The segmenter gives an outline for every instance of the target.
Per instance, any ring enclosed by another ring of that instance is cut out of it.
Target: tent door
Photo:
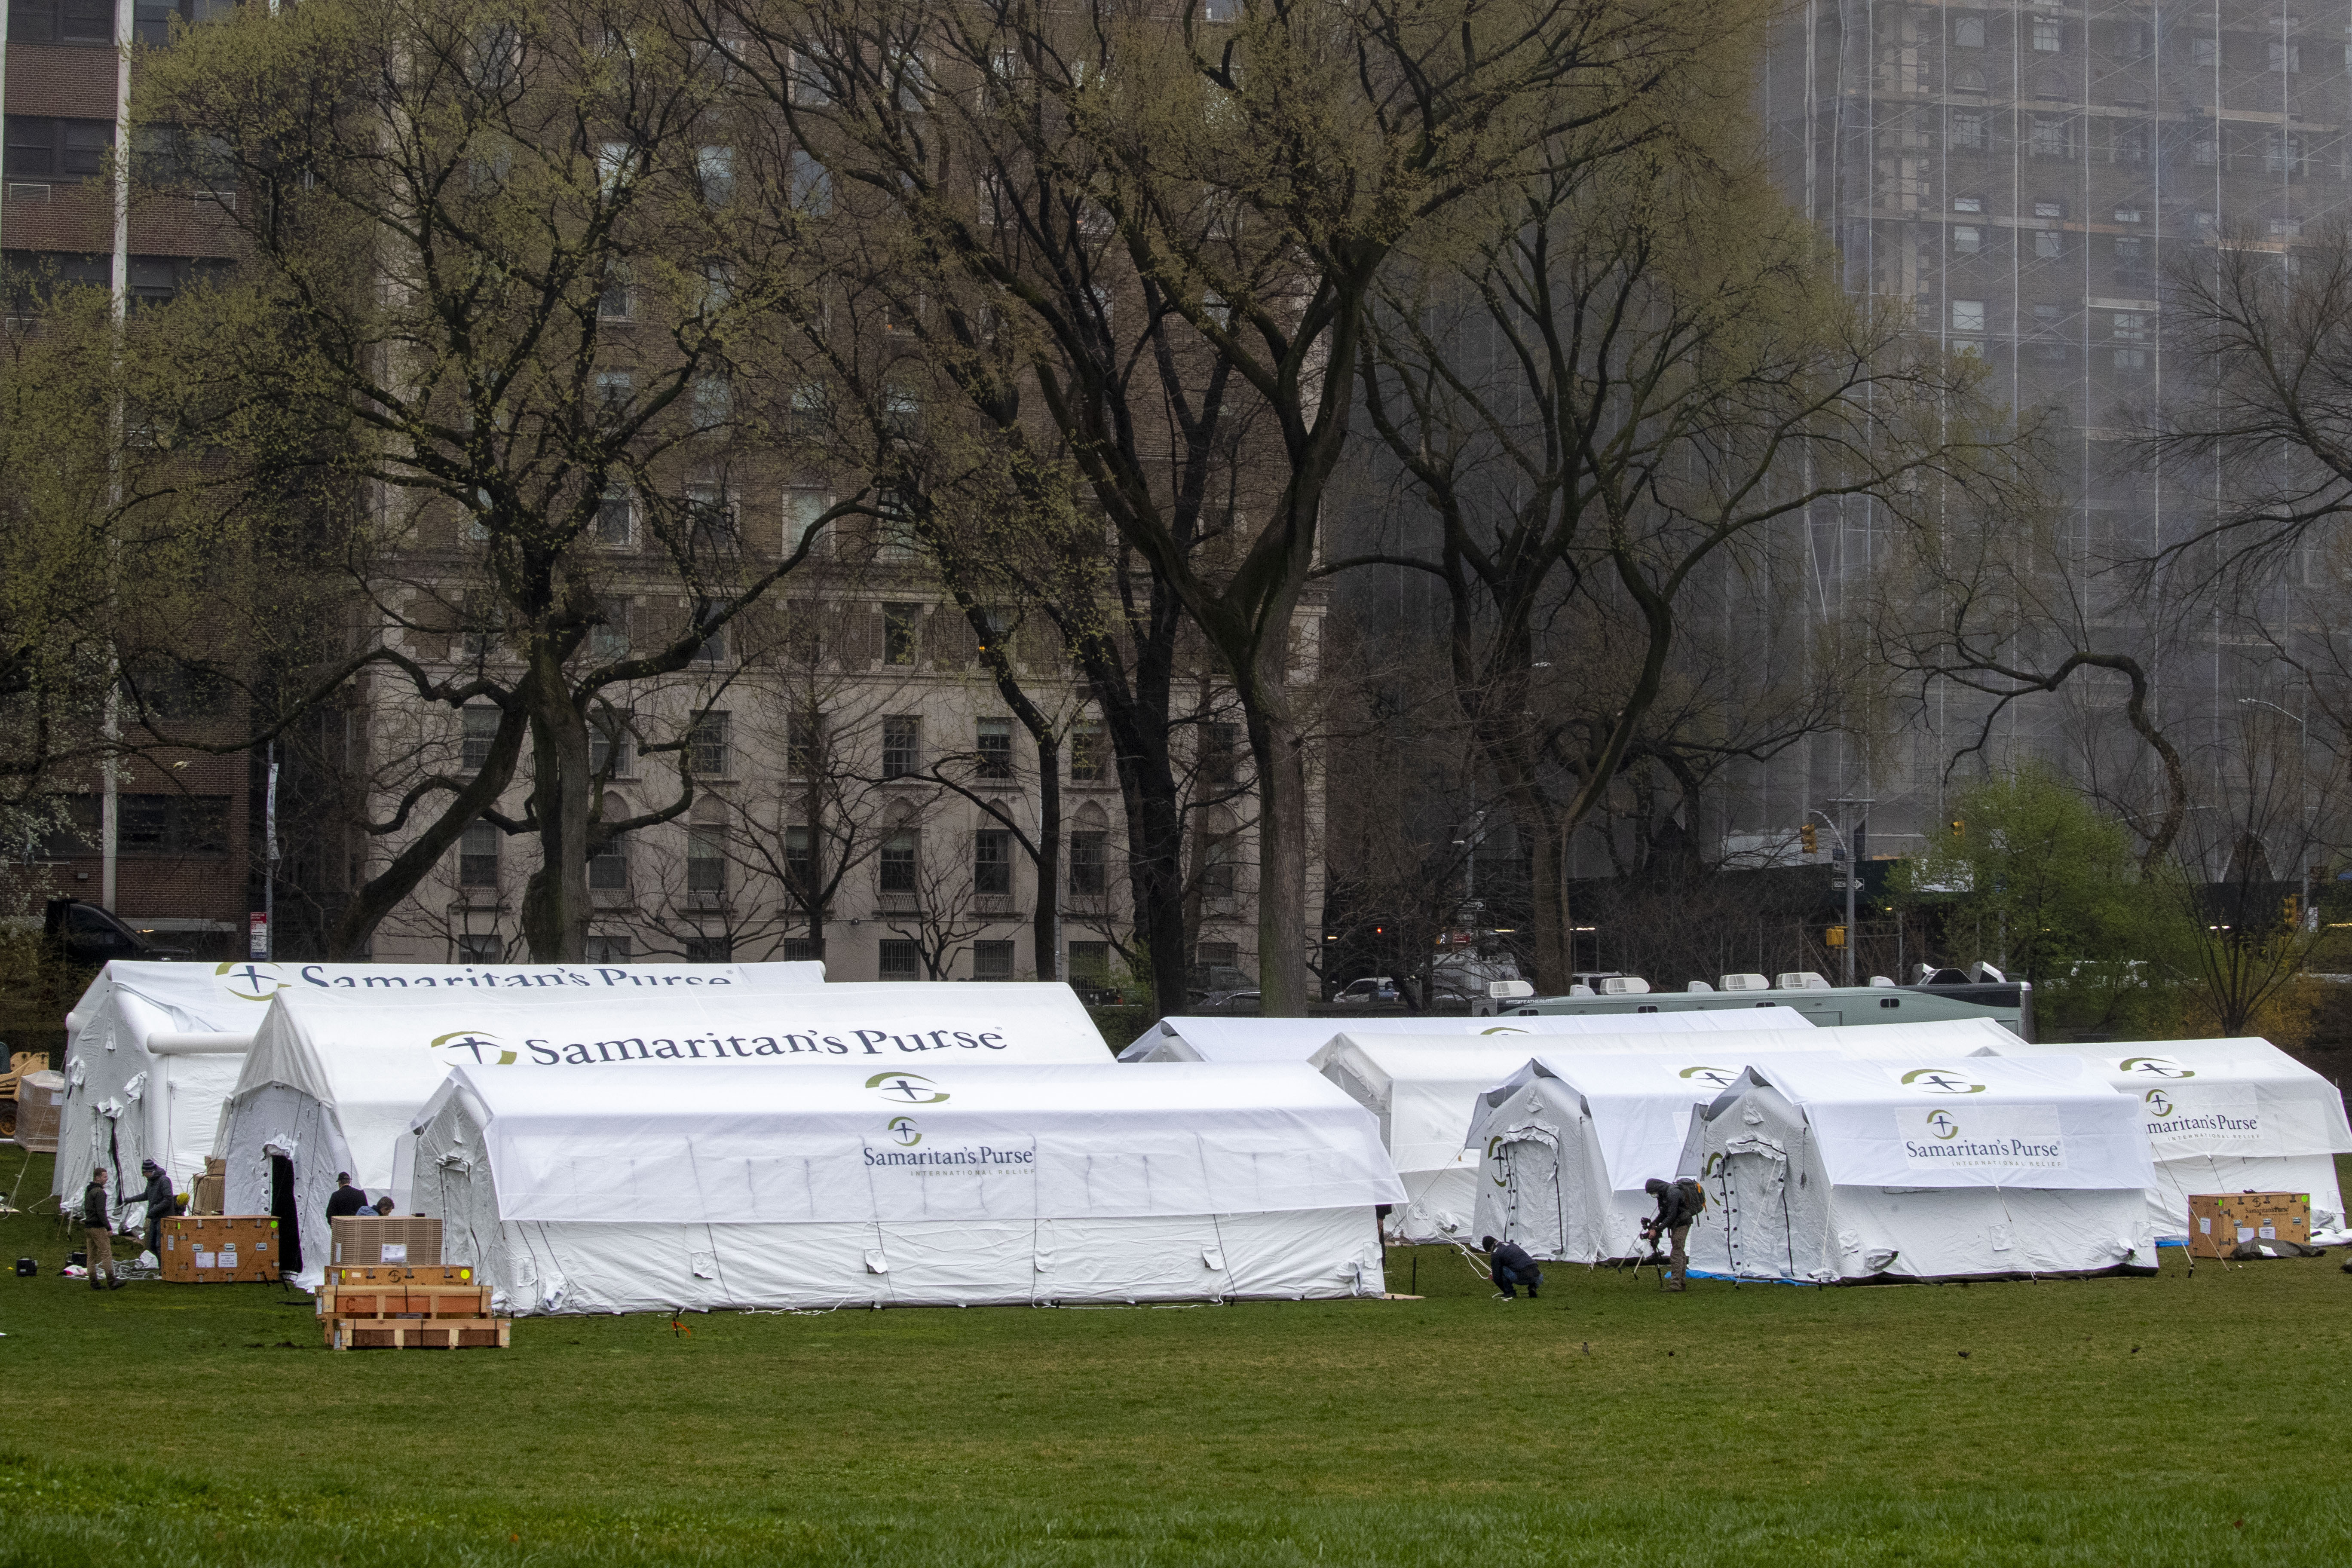
[[[293,1168],[290,1159],[284,1155],[271,1154],[271,1213],[278,1222],[281,1256],[279,1267],[282,1275],[289,1277],[300,1271],[303,1267]]]
[[[1519,1135],[1507,1137],[1498,1145],[1497,1155],[1505,1172],[1505,1239],[1517,1242],[1539,1258],[1557,1258],[1565,1256],[1564,1215],[1558,1142],[1522,1130]]]
[[[1786,1158],[1765,1151],[1727,1153],[1721,1162],[1721,1184],[1710,1200],[1723,1204],[1725,1215],[1702,1216],[1702,1225],[1711,1220],[1726,1226],[1730,1261],[1735,1276],[1749,1278],[1794,1278],[1789,1187],[1789,1165]]]

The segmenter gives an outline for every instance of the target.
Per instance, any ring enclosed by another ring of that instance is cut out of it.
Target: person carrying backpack
[[[1687,1177],[1672,1183],[1654,1177],[1645,1183],[1645,1192],[1657,1200],[1658,1210],[1646,1228],[1654,1247],[1660,1237],[1670,1238],[1671,1249],[1667,1270],[1661,1270],[1661,1289],[1680,1291],[1686,1289],[1687,1264],[1686,1237],[1691,1226],[1706,1205],[1704,1189],[1696,1180]]]

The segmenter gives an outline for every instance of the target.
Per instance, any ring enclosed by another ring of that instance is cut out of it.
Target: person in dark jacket
[[[117,1272],[111,1250],[111,1226],[106,1169],[95,1168],[82,1197],[82,1218],[85,1228],[85,1247],[89,1283],[92,1289],[120,1288],[122,1283]],[[100,1277],[102,1269],[109,1283],[101,1286]]]
[[[1504,1300],[1516,1300],[1515,1287],[1525,1285],[1528,1299],[1536,1300],[1541,1281],[1540,1270],[1531,1255],[1515,1243],[1497,1243],[1496,1237],[1482,1237],[1481,1247],[1491,1258],[1493,1280],[1499,1288],[1498,1296]]]
[[[162,1232],[164,1220],[178,1213],[177,1200],[170,1178],[157,1162],[151,1158],[142,1160],[141,1168],[147,1184],[136,1200],[147,1205],[144,1235],[146,1250],[160,1261],[162,1249]]]
[[[1660,1288],[1679,1292],[1686,1289],[1687,1263],[1686,1242],[1689,1228],[1704,1205],[1704,1194],[1695,1181],[1686,1179],[1669,1183],[1658,1177],[1645,1182],[1645,1191],[1657,1201],[1658,1209],[1651,1223],[1650,1235],[1654,1258],[1656,1241],[1661,1237],[1670,1238],[1671,1250],[1667,1269],[1661,1272]]]
[[[368,1203],[363,1190],[354,1186],[349,1173],[338,1173],[336,1189],[327,1201],[325,1213],[330,1219],[358,1215],[367,1210]]]

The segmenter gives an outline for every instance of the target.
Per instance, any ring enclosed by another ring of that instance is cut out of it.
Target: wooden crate
[[[446,1319],[480,1317],[489,1313],[489,1289],[482,1285],[394,1284],[384,1288],[320,1291],[317,1315],[333,1319]]]
[[[334,1319],[325,1324],[326,1344],[332,1350],[342,1351],[356,1349],[422,1349],[509,1348],[512,1320],[483,1317],[455,1319]]]
[[[278,1220],[268,1215],[186,1215],[166,1218],[163,1223],[162,1278],[167,1282],[206,1283],[271,1281],[279,1278],[280,1255]]]

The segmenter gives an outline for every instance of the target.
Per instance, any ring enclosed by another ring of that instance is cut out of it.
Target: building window
[[[2300,138],[2273,132],[2265,140],[2264,172],[2299,176],[2303,174]]]
[[[455,942],[455,962],[467,964],[498,964],[504,961],[504,942],[497,934],[469,934],[457,935]]]
[[[814,839],[812,829],[804,826],[786,826],[784,834],[784,863],[785,879],[789,888],[803,899],[813,898],[815,889]]]
[[[2072,121],[2064,117],[2037,116],[2031,121],[2030,151],[2034,157],[2066,157],[2072,155]]]
[[[2058,20],[2036,18],[2030,23],[2030,42],[2032,49],[2037,52],[2059,53],[2063,46],[2063,26]]]
[[[1978,214],[1983,211],[1982,197],[1971,195],[1958,195],[1954,197],[1952,205],[1954,211],[1958,213]]]
[[[984,897],[1009,897],[1012,892],[1012,833],[1003,829],[986,829],[975,833],[973,876],[974,892]]]
[[[975,981],[1009,981],[1013,979],[1015,943],[1009,940],[975,941],[972,945],[972,976]]]
[[[2292,42],[2271,41],[2268,46],[2269,69],[2274,72],[2295,73],[2301,70],[2299,45]]]
[[[915,941],[903,939],[884,939],[879,943],[879,975],[883,981],[919,981],[922,977],[919,948]]]
[[[716,936],[695,936],[687,938],[684,942],[684,956],[688,963],[729,963],[732,961],[732,937],[722,933]]]
[[[1964,48],[1979,48],[1985,46],[1985,23],[1981,16],[1963,16],[1954,18],[1952,34],[1954,47]]]
[[[226,854],[229,847],[229,799],[226,796],[139,794],[118,797],[117,849],[123,855],[211,856]]]
[[[777,957],[780,961],[805,963],[821,962],[823,957],[821,943],[812,937],[783,938],[779,942]]]
[[[705,776],[725,776],[730,773],[731,763],[731,714],[723,710],[704,713],[695,720],[689,732],[688,752],[689,767],[694,773]]]
[[[629,605],[625,600],[601,605],[600,618],[590,626],[587,641],[588,651],[593,659],[612,660],[626,657],[632,647],[629,627]]]
[[[731,384],[723,375],[706,374],[694,379],[690,388],[690,400],[693,426],[697,431],[707,432],[717,430],[728,423],[732,414]]]
[[[500,710],[495,707],[470,705],[462,710],[461,765],[467,770],[478,770],[489,762],[501,719]]]
[[[1983,300],[1955,300],[1950,302],[1950,326],[1954,331],[1980,332],[1986,330],[1986,308]]]
[[[706,205],[715,208],[725,205],[734,194],[736,161],[734,149],[724,146],[703,146],[697,151],[696,172]]]
[[[977,773],[980,778],[1003,780],[1013,777],[1013,743],[1011,720],[1003,718],[982,718],[977,722]]]
[[[114,10],[110,0],[10,0],[7,21],[8,39],[15,43],[110,46],[113,41]]]
[[[2192,164],[2210,167],[2218,164],[2219,143],[2216,137],[2209,135],[2193,139],[2190,144]]]
[[[724,827],[716,824],[688,827],[687,840],[687,889],[689,893],[717,895],[726,892],[726,837]]]
[[[1208,837],[1204,845],[1201,883],[1202,897],[1212,900],[1230,900],[1234,895],[1234,844],[1231,835],[1215,835]]]
[[[625,416],[635,394],[634,374],[627,371],[609,370],[595,373],[595,388],[598,417],[607,424],[615,422]]]
[[[633,318],[634,294],[629,273],[625,264],[615,262],[609,267],[598,302],[598,317],[607,321],[627,321]]]
[[[1213,722],[1203,726],[1201,746],[1201,776],[1203,786],[1216,790],[1231,789],[1235,784],[1238,726],[1229,722]]]
[[[2062,257],[2063,252],[2063,236],[2061,230],[2039,230],[2034,235],[2034,253],[2037,258],[2053,258]]]
[[[789,401],[789,422],[791,434],[795,438],[806,441],[821,439],[826,433],[829,424],[829,400],[825,387],[820,383],[800,384],[792,393]]]
[[[591,964],[625,963],[630,961],[633,950],[631,938],[625,935],[611,936],[589,935],[585,944],[585,959]]]
[[[1098,982],[1106,981],[1111,972],[1110,943],[1097,941],[1074,942],[1067,944],[1069,975],[1074,979],[1090,979]]]
[[[607,487],[599,500],[593,525],[593,539],[597,545],[612,548],[625,548],[634,539],[635,507],[631,492],[625,485],[614,484]]]
[[[2119,370],[2143,370],[2147,368],[2147,350],[2136,349],[2116,349],[2113,353],[2113,367]]]
[[[2116,312],[2111,319],[2111,333],[2116,342],[2144,343],[2149,341],[2149,330],[2147,317],[2145,312]]]
[[[725,662],[729,653],[730,623],[709,625],[710,617],[717,612],[713,606],[706,604],[696,606],[695,624],[705,629],[692,657],[695,662],[708,665]]]
[[[914,775],[920,770],[920,721],[919,715],[885,716],[883,722],[882,773],[887,780]]]
[[[787,490],[784,499],[785,524],[784,550],[787,555],[799,552],[835,503],[833,492],[820,488],[796,487]],[[830,553],[830,532],[820,532],[809,552],[814,556]]]
[[[1107,855],[1108,835],[1099,831],[1074,832],[1070,838],[1069,889],[1073,895],[1090,898],[1103,896],[1107,890],[1108,876]]]
[[[807,779],[818,773],[822,742],[822,715],[804,708],[797,708],[788,712],[786,723],[786,763],[788,776],[798,779]]]
[[[883,643],[883,662],[887,665],[912,666],[918,661],[922,605],[911,603],[886,603],[883,606],[884,629]]]
[[[1108,740],[1106,729],[1101,721],[1089,719],[1079,721],[1071,732],[1069,747],[1069,770],[1071,780],[1077,782],[1101,781],[1106,775],[1108,765]]]
[[[790,202],[795,211],[810,216],[825,216],[831,212],[832,188],[829,171],[804,149],[795,148],[790,153]]]
[[[627,777],[629,773],[632,750],[629,737],[625,731],[609,732],[600,725],[592,723],[589,735],[589,752],[592,773],[602,778]]]
[[[2194,66],[2217,67],[2220,63],[2219,39],[2211,37],[2193,37],[2189,42],[2190,63]]]
[[[502,834],[495,825],[477,821],[464,830],[459,842],[458,883],[461,888],[497,888],[499,880],[499,865]]]
[[[102,175],[112,143],[113,121],[105,120],[53,119],[10,115],[5,121],[5,153],[0,153],[0,163],[8,180],[76,181]]]
[[[2145,239],[2130,237],[2118,237],[2115,241],[2115,260],[2118,280],[2126,283],[2146,283],[2152,279],[2152,271],[2148,261],[2149,245]]]
[[[716,481],[698,481],[687,485],[685,500],[686,521],[692,542],[698,548],[731,549],[736,541],[736,511],[725,484]]]
[[[1951,230],[1954,253],[1960,255],[1976,255],[1982,249],[1982,230],[1973,226],[1958,226]]]
[[[2126,163],[2143,162],[2147,159],[2147,137],[2146,127],[2135,124],[2126,124],[2116,128],[2114,132],[2113,153],[2116,161]]]
[[[625,847],[618,839],[609,842],[588,860],[588,880],[591,889],[609,891],[625,890],[628,886],[628,864]]]
[[[2062,314],[2060,306],[2053,302],[2038,302],[2033,305],[2033,315],[2037,329],[2054,330],[2059,322]]]
[[[877,889],[886,896],[912,898],[917,892],[919,837],[913,830],[903,830],[893,834],[883,842],[878,858]]]
[[[881,562],[909,563],[922,558],[912,503],[908,494],[897,489],[881,490],[876,503],[877,518],[876,558]]]
[[[1951,144],[1954,149],[1983,150],[1989,142],[1989,117],[1981,111],[1955,111],[1950,117]]]

